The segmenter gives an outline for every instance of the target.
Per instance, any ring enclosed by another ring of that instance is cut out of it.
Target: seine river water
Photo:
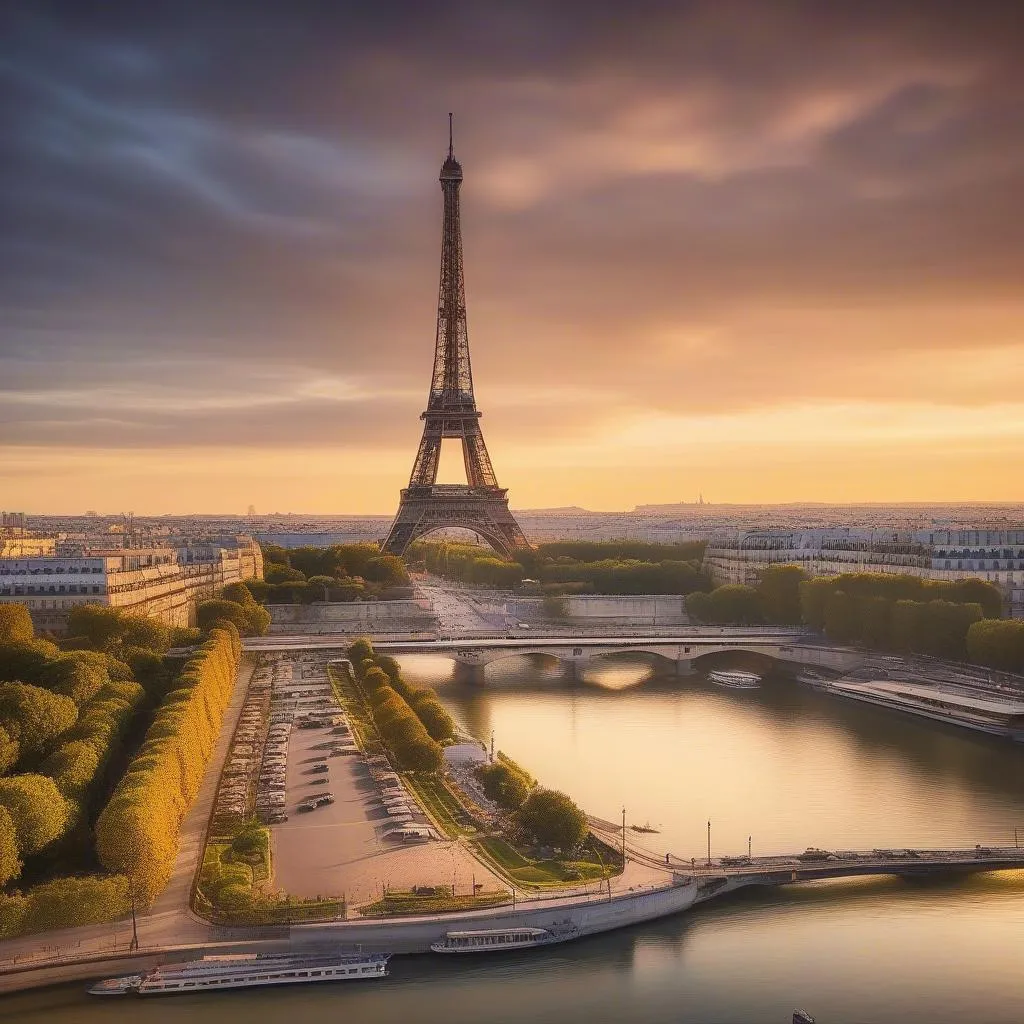
[[[533,954],[453,961],[427,957],[398,958],[386,983],[184,997],[159,1001],[89,1002],[78,985],[3,998],[0,1017],[24,1024],[87,1024],[91,1022],[226,1024],[272,1021],[446,1024],[568,1024],[708,1022],[788,1023],[794,1006],[806,1008],[822,1024],[862,1022],[1018,1024],[1024,1017],[1024,876],[1006,873],[958,881],[915,883],[884,879],[749,892],[674,918]],[[810,845],[834,848],[937,847],[1014,842],[1014,825],[1024,841],[1024,747],[818,694],[785,677],[768,679],[758,692],[719,690],[702,679],[658,679],[640,662],[606,663],[580,683],[568,685],[551,669],[519,659],[490,667],[484,689],[453,683],[447,661],[419,658],[404,662],[409,678],[434,685],[463,727],[509,753],[547,785],[565,790],[590,811],[608,819],[652,826],[659,834],[631,836],[659,853],[698,857],[706,850],[708,818],[712,821],[712,853],[755,853],[796,852]]]

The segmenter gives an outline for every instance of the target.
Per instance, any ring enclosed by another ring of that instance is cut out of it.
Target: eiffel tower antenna
[[[439,177],[443,195],[443,228],[434,363],[426,410],[420,415],[425,425],[408,485],[402,492],[399,509],[383,548],[386,553],[401,555],[415,539],[440,528],[459,527],[475,531],[505,558],[530,544],[508,508],[507,490],[500,488],[484,441],[474,394],[468,339],[459,198],[464,171],[453,155],[452,116],[449,112],[449,149]],[[461,441],[467,485],[437,484],[442,439],[455,437]]]

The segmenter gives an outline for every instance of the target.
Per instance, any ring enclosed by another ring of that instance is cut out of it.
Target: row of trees
[[[197,652],[187,661],[157,711],[145,739],[96,824],[96,846],[100,861],[109,871],[130,877],[142,902],[150,903],[169,880],[178,847],[181,823],[200,786],[220,730],[223,715],[234,686],[241,649],[239,635],[232,625],[224,624],[214,628]]]
[[[99,793],[107,765],[120,750],[134,716],[147,697],[144,689],[133,679],[132,668],[109,653],[96,650],[63,651],[48,641],[35,637],[27,610],[21,605],[7,605],[0,626],[0,681],[0,773],[18,772],[0,779],[0,886],[19,877],[25,860],[63,840],[85,820],[85,811]],[[148,650],[140,645],[153,641],[146,624],[123,614],[121,635],[130,635],[134,642],[118,649]]]
[[[978,664],[1001,670],[1015,672],[1024,672],[1024,621],[1016,620],[999,620],[990,618],[971,624],[967,634],[967,650],[969,659]]]
[[[410,548],[409,560],[422,563],[429,572],[462,582],[503,589],[512,589],[527,579],[539,580],[546,592],[622,594],[686,594],[711,587],[700,566],[701,545],[663,545],[634,542],[566,542],[547,544],[517,554],[514,561],[503,560],[477,545],[459,543],[422,541]]]
[[[397,589],[409,586],[409,577],[403,559],[389,555],[382,555],[377,545],[364,543],[323,548],[307,547],[287,549],[271,545],[264,547],[265,568],[263,581],[247,581],[246,585],[257,600],[268,603],[311,603],[319,601],[352,601],[358,599],[388,597]]]
[[[451,741],[456,733],[455,724],[432,690],[411,688],[402,677],[399,665],[393,658],[376,656],[369,641],[361,637],[349,647],[348,654],[358,681],[362,684],[378,733],[400,767],[417,771],[436,771],[442,763],[441,743]]]
[[[802,623],[822,631],[834,642],[860,644],[873,649],[913,652],[957,660],[971,659],[995,666],[1018,664],[1015,644],[1016,628],[1003,629],[986,623],[998,622],[1002,597],[997,587],[982,580],[934,581],[907,575],[856,573],[810,579],[798,566],[766,566],[756,587],[728,583],[708,593],[692,593],[686,601],[689,614],[701,622],[721,624]]]

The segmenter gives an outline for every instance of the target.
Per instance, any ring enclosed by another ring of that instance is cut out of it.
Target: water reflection
[[[327,1024],[339,1019],[427,1024],[478,1024],[483,1019],[509,1024],[680,1024],[782,1024],[800,1004],[828,1024],[863,1022],[1016,1024],[1021,1018],[1020,936],[1024,934],[1024,873],[910,881],[893,878],[835,881],[782,889],[750,890],[679,916],[544,951],[476,959],[398,958],[387,982],[354,986],[213,994],[154,1001],[89,1002],[78,985],[3,999],[0,1008],[20,1024],[171,1024],[186,1017],[195,1024],[245,1024],[289,1018]],[[705,821],[713,818],[715,850],[739,853],[753,834],[755,853],[817,845],[836,847],[965,845],[1012,840],[1014,824],[1024,827],[1024,749],[994,739],[832,698],[773,674],[758,691],[726,691],[697,678],[678,680],[645,658],[596,662],[574,684],[549,660],[510,659],[489,667],[485,687],[454,683],[448,658],[403,658],[409,680],[434,685],[465,729],[486,740],[494,728],[498,744],[547,784],[564,789],[595,813],[614,818],[624,802],[631,821],[659,824],[661,835],[639,837],[653,849],[687,855],[703,850]]]

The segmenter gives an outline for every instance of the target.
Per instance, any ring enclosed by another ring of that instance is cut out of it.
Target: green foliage
[[[1024,621],[985,619],[972,623],[967,632],[966,643],[968,655],[971,661],[988,667],[1011,672],[1024,672]]]
[[[544,616],[549,619],[560,621],[566,621],[569,617],[569,605],[564,595],[556,594],[548,594],[542,598],[542,608]]]
[[[799,566],[787,565],[769,565],[762,571],[756,588],[760,599],[763,618],[766,623],[799,625],[801,622],[800,584],[808,579],[806,574]]]
[[[536,788],[529,795],[518,813],[518,819],[523,829],[539,843],[564,851],[576,849],[583,841],[588,830],[586,815],[567,795],[558,791]]]
[[[28,684],[11,682],[0,684],[0,722],[11,737],[19,742],[23,758],[27,754],[35,755],[43,752],[53,740],[71,728],[77,719],[78,709],[71,698]]]
[[[80,641],[94,650],[118,656],[122,647],[142,647],[159,654],[165,654],[171,645],[173,633],[170,627],[151,617],[130,614],[113,607],[93,603],[75,606],[68,614],[68,636],[70,642]]]
[[[424,689],[413,693],[411,703],[411,707],[433,740],[440,742],[453,739],[457,733],[454,721],[439,700],[433,690]]]
[[[38,774],[26,774],[0,778],[0,807],[6,808],[14,824],[18,852],[22,857],[36,853],[63,836],[75,822],[78,808],[62,795],[51,778]]]
[[[20,744],[8,732],[4,726],[0,723],[0,775],[6,774],[17,762],[20,756]]]
[[[0,888],[19,876],[23,865],[19,853],[16,825],[12,816],[6,807],[0,805]],[[0,937],[2,937],[2,930],[0,930]]]
[[[80,797],[93,780],[100,766],[100,752],[96,745],[83,740],[72,740],[53,751],[43,762],[40,769],[42,773],[52,778],[60,791],[68,796]]]
[[[241,649],[237,631],[217,628],[182,668],[175,687],[166,694],[143,743],[96,824],[97,853],[106,869],[133,877],[142,900],[152,901],[169,879],[178,846],[181,821],[199,788],[215,744],[223,716],[235,682]]]
[[[382,687],[390,687],[390,678],[382,669],[374,665],[374,667],[370,668],[364,673],[362,681],[367,691],[371,692]]]
[[[130,911],[129,880],[121,875],[101,877],[63,877],[35,886],[29,891],[21,930],[25,932],[46,931],[100,923],[124,916]]]
[[[763,619],[760,596],[754,588],[740,584],[725,584],[708,593],[696,591],[688,595],[686,602],[687,612],[694,618],[701,622],[719,624],[759,624]]]
[[[479,766],[477,770],[485,794],[501,807],[512,811],[519,810],[528,798],[533,782],[521,772],[517,771],[510,764],[500,761]]]
[[[16,892],[9,895],[0,893],[0,939],[11,938],[21,934],[28,904],[27,898],[20,893]]]
[[[362,573],[365,579],[388,586],[394,586],[407,585],[410,580],[403,559],[392,555],[377,555],[367,560]]]
[[[266,842],[266,830],[257,823],[249,823],[231,840],[231,849],[234,853],[246,855],[261,851],[264,847]]]
[[[247,588],[238,585],[234,592],[243,594],[242,603],[226,598],[209,600],[198,603],[196,610],[197,623],[201,631],[206,632],[225,622],[231,623],[241,636],[264,636],[269,628],[271,618],[269,612],[253,600]]]
[[[0,644],[15,643],[26,643],[32,641],[34,637],[34,627],[27,606],[19,603],[5,603],[0,604]]]

